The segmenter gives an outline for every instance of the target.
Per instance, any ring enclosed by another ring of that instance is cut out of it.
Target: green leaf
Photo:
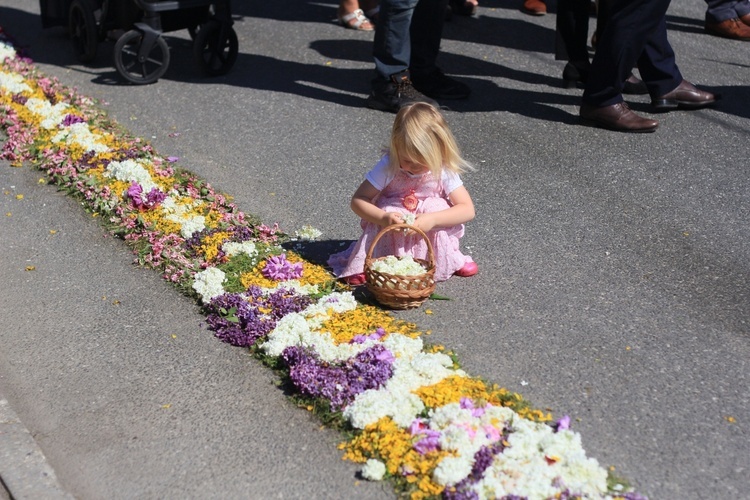
[[[434,293],[427,297],[431,300],[451,300],[451,298],[446,296],[440,295]]]

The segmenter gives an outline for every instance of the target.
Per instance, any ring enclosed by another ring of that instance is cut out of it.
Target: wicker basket
[[[366,255],[365,264],[366,285],[377,301],[383,305],[395,309],[407,309],[417,307],[424,303],[434,291],[436,285],[434,280],[435,266],[435,259],[432,245],[425,233],[416,227],[406,224],[393,224],[382,229],[373,240]],[[425,273],[411,276],[397,275],[385,273],[372,269],[372,264],[382,258],[372,259],[372,253],[377,243],[384,234],[393,230],[410,230],[416,232],[425,240],[428,250],[428,260],[420,259],[413,259],[425,268]]]

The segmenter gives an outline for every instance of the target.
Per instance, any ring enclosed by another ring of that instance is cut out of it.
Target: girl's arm
[[[464,186],[460,186],[454,190],[449,194],[449,199],[452,206],[450,208],[436,212],[417,214],[414,225],[423,231],[426,232],[438,227],[450,227],[468,222],[474,218],[475,212],[473,202],[468,192]]]
[[[397,213],[390,213],[377,207],[373,202],[374,198],[380,193],[369,181],[365,180],[355,192],[352,198],[350,206],[355,213],[363,219],[381,226],[386,226],[403,222],[401,215]]]

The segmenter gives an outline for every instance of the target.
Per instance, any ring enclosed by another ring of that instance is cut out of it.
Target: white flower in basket
[[[420,275],[425,273],[425,268],[418,262],[408,255],[400,257],[389,255],[373,262],[371,268],[382,273],[406,276],[413,276]]]
[[[365,271],[367,287],[377,301],[386,306],[398,309],[404,309],[419,306],[431,295],[435,288],[435,282],[434,278],[435,266],[434,252],[429,239],[425,233],[416,227],[403,224],[392,224],[382,229],[371,242],[365,261]],[[416,259],[410,256],[399,257],[393,256],[387,256],[373,259],[372,254],[375,247],[382,235],[389,231],[402,231],[400,230],[413,231],[423,238],[428,248],[428,259]]]

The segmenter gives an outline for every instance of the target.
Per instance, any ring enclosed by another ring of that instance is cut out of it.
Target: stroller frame
[[[215,76],[227,73],[235,63],[238,53],[237,35],[232,27],[230,0],[41,0],[43,27],[67,25],[78,59],[85,63],[95,59],[98,44],[109,35],[127,30],[117,38],[114,49],[114,62],[118,73],[130,83],[145,84],[156,82],[166,71],[170,60],[170,51],[161,33],[187,29],[193,39],[193,56],[198,66],[205,75]]]

